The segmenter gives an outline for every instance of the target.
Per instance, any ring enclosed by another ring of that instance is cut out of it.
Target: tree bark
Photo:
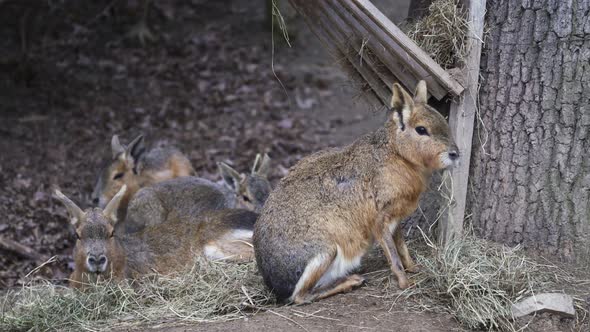
[[[590,261],[590,127],[590,0],[526,0],[520,1],[488,0],[486,23],[489,30],[482,55],[482,83],[480,91],[480,111],[472,153],[470,206],[473,214],[472,222],[477,235],[511,245],[522,244],[526,247],[544,253],[557,254],[569,260]]]

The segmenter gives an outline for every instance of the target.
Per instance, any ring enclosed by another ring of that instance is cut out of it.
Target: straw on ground
[[[244,264],[229,264],[214,262],[197,261],[191,269],[177,274],[167,276],[151,275],[130,283],[102,282],[83,292],[49,283],[27,285],[15,292],[11,292],[4,296],[1,304],[0,331],[49,330],[77,330],[86,329],[99,330],[110,329],[116,326],[128,326],[176,321],[193,322],[231,320],[245,316],[243,309],[261,306],[270,303],[270,295],[261,282],[254,263]]]

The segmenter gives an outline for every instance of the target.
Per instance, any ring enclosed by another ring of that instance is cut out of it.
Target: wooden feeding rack
[[[391,95],[391,87],[394,82],[398,82],[411,92],[420,80],[426,80],[430,95],[439,100],[450,94],[452,98],[449,119],[451,129],[462,156],[458,165],[451,170],[447,181],[448,195],[453,198],[438,227],[440,242],[445,243],[462,234],[465,209],[474,120],[477,106],[479,67],[485,8],[485,0],[462,0],[469,14],[468,54],[463,68],[457,70],[462,84],[436,62],[368,0],[290,0],[291,4],[304,18],[311,29],[334,56],[340,61],[342,66],[355,81],[362,82],[367,96],[373,101],[381,105],[389,106]]]

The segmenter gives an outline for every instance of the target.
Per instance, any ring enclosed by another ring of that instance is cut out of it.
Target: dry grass
[[[273,303],[273,297],[265,288],[254,263],[244,264],[232,264],[198,261],[191,270],[171,276],[148,276],[130,284],[100,283],[83,292],[48,283],[32,284],[4,295],[0,303],[0,331],[91,330],[109,330],[115,327],[137,327],[145,324],[160,325],[209,321],[225,321],[243,317],[250,311],[269,308]],[[535,293],[559,290],[563,284],[575,285],[578,281],[570,274],[552,265],[540,264],[528,258],[517,248],[510,248],[468,236],[445,247],[439,247],[425,237],[428,246],[422,246],[416,257],[423,270],[412,277],[415,286],[403,292],[399,291],[380,251],[373,250],[364,264],[370,282],[368,287],[373,287],[382,299],[391,303],[393,309],[399,297],[410,298],[404,304],[406,310],[419,311],[448,312],[468,328],[510,331],[517,331],[521,326],[512,319],[509,308],[512,303]],[[588,326],[584,299],[577,299],[578,316],[574,326]]]
[[[498,245],[492,245],[488,242],[471,237],[466,237],[460,241],[456,241],[441,249],[435,247],[433,256],[418,256],[418,261],[424,268],[425,272],[417,284],[419,292],[426,295],[439,297],[445,301],[455,317],[469,328],[479,328],[483,327],[491,329],[514,330],[510,309],[510,305],[524,297],[545,289],[554,276],[550,273],[542,273],[539,265],[528,259],[520,253],[518,248],[510,248]]]
[[[397,288],[397,283],[387,275],[383,278],[388,299],[392,300],[392,309],[399,297],[408,298],[413,302],[414,310],[424,310],[438,312],[448,312],[467,328],[506,331],[517,331],[527,324],[529,317],[523,321],[515,322],[510,311],[511,304],[533,294],[547,291],[558,292],[563,284],[573,284],[579,281],[553,265],[540,264],[526,257],[521,249],[508,247],[496,244],[470,236],[465,237],[444,247],[439,247],[426,238],[429,248],[422,248],[416,257],[422,271],[413,276],[414,287],[402,292]],[[577,301],[577,318],[573,325],[580,326],[586,323],[588,311]]]
[[[278,3],[277,5],[277,0],[272,0],[271,2],[272,28],[272,33],[271,37],[273,38],[272,42],[274,46],[274,29],[276,24],[280,30],[282,36],[289,47],[291,47],[290,39],[285,20],[281,12]]]
[[[0,331],[91,330],[109,330],[115,327],[137,326],[143,324],[159,324],[185,322],[219,321],[235,319],[245,315],[244,309],[250,310],[270,303],[270,293],[264,288],[254,263],[244,264],[229,264],[199,261],[190,270],[170,276],[151,275],[136,281],[132,284],[108,282],[97,284],[82,292],[48,283],[29,285],[17,291],[12,291],[3,297],[1,305]]]
[[[439,64],[445,69],[462,66],[468,51],[467,46],[468,20],[466,11],[461,8],[459,4],[459,0],[434,0],[428,8],[428,13],[422,18],[414,22],[410,22],[404,29],[407,35],[411,38]]]

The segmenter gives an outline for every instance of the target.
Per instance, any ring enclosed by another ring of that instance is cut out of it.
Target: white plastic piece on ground
[[[521,317],[538,312],[549,312],[568,317],[575,317],[575,311],[572,297],[566,294],[554,293],[544,293],[532,296],[512,305],[512,313],[515,318]]]

